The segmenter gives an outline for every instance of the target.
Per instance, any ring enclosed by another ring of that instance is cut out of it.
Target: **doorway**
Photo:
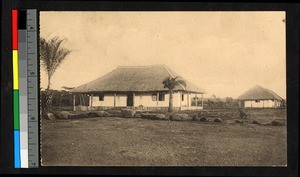
[[[127,93],[127,105],[128,107],[132,107],[133,105],[133,93]]]

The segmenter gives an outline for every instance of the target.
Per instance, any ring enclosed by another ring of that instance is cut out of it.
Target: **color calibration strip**
[[[13,94],[14,116],[14,140],[15,168],[31,168],[38,167],[38,161],[39,157],[38,144],[38,101],[37,88],[38,84],[37,75],[37,53],[36,10],[12,10],[12,28],[13,62]]]
[[[12,46],[13,52],[12,50],[13,68],[13,107],[14,113],[13,111],[14,123],[14,164],[15,168],[21,168],[20,149],[20,127],[19,122],[20,124],[19,117],[19,95],[18,66],[18,11],[16,10],[12,10]]]

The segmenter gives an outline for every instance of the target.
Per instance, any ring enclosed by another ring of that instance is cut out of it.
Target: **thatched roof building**
[[[245,108],[246,107],[259,107],[263,108],[268,107],[280,107],[282,104],[283,99],[278,95],[274,92],[268,89],[262,87],[258,85],[256,85],[238,97],[238,100],[242,101]]]
[[[180,77],[179,75],[164,65],[152,65],[150,66],[121,66],[101,77],[90,82],[77,87],[71,90],[71,92],[79,94],[87,94],[90,96],[89,103],[89,109],[96,106],[101,107],[126,107],[154,109],[166,109],[169,105],[169,100],[170,96],[167,88],[164,88],[163,80],[168,77]],[[203,109],[203,100],[201,106],[196,101],[195,105],[192,105],[192,99],[201,96],[201,100],[203,99],[204,89],[186,80],[185,81],[187,86],[179,85],[175,87],[173,97],[174,108],[181,110],[188,109]]]
[[[163,79],[167,77],[175,77],[179,75],[164,65],[153,65],[149,66],[120,66],[116,68],[116,69],[101,77],[88,83],[82,85],[72,90],[72,92],[82,93],[105,92],[140,92],[163,91],[167,91],[168,89],[163,87],[165,86],[162,83]],[[183,85],[178,86],[173,90],[177,91],[185,91],[195,93],[205,93],[204,89],[201,88],[186,80],[186,87],[182,86]]]
[[[256,85],[244,93],[240,96],[237,98],[240,100],[277,100],[282,101],[283,99],[278,95],[274,92],[268,89],[262,87],[258,85]]]

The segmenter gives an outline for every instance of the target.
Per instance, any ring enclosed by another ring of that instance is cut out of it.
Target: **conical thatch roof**
[[[280,100],[281,102],[282,98],[274,92],[268,89],[262,87],[258,85],[255,86],[247,91],[245,93],[238,97],[239,100]]]
[[[103,76],[97,79],[83,85],[77,87],[70,91],[80,93],[103,92],[126,92],[128,91],[137,92],[166,91],[168,90],[162,83],[163,79],[167,77],[175,77],[179,75],[174,72],[167,67],[163,65],[153,65],[149,66],[119,66],[114,70]],[[176,87],[175,90],[189,91],[195,93],[206,93],[203,89],[185,80],[186,82],[186,87],[181,85]]]

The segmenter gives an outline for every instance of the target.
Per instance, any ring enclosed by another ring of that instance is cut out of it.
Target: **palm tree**
[[[181,78],[177,76],[178,77],[168,77],[164,79],[162,83],[164,84],[164,88],[168,88],[169,90],[170,97],[169,98],[169,105],[168,112],[172,112],[174,111],[173,104],[173,95],[175,87],[180,85],[185,87],[186,86],[186,82]]]
[[[46,112],[50,111],[52,108],[52,94],[53,94],[50,88],[51,86],[51,79],[56,70],[62,63],[71,52],[71,51],[67,49],[62,47],[61,45],[64,40],[65,39],[60,39],[57,37],[53,37],[53,38],[49,40],[43,39],[45,38],[40,38],[40,57],[42,62],[41,63],[43,68],[46,72],[47,73],[48,81],[46,92]]]

